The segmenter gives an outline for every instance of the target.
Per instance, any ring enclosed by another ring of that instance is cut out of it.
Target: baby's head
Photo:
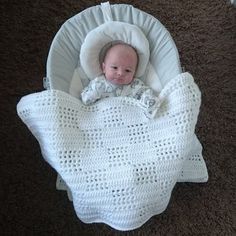
[[[107,50],[101,66],[102,66],[102,70],[107,80],[114,84],[121,85],[129,84],[133,81],[135,73],[137,68],[138,62],[138,57],[137,53],[134,48],[127,44],[121,43],[119,43],[112,46]]]

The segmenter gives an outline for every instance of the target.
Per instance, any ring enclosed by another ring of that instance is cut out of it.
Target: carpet
[[[202,184],[182,183],[175,186],[169,206],[165,212],[152,218],[140,228],[129,232],[119,232],[104,224],[84,224],[76,216],[72,205],[64,191],[55,190],[56,173],[42,158],[38,143],[16,114],[16,104],[23,95],[43,90],[42,79],[45,75],[46,62],[49,48],[53,38],[65,20],[91,6],[99,4],[99,1],[57,0],[58,1],[1,0],[1,20],[0,27],[1,33],[0,48],[1,52],[0,71],[0,98],[1,118],[0,135],[1,139],[0,150],[0,229],[1,235],[79,235],[83,236],[92,235],[119,235],[136,236],[146,235],[150,236],[163,235],[236,235],[236,217],[235,210],[236,200],[235,169],[236,137],[235,133],[236,122],[236,9],[227,0],[201,1],[188,0],[174,1],[151,0],[143,1],[134,0],[128,1],[110,1],[110,3],[123,3],[130,4],[156,17],[164,24],[171,34],[179,51],[182,66],[193,75],[202,93],[202,104],[196,131],[197,135],[203,146],[203,153],[209,172],[209,182]]]

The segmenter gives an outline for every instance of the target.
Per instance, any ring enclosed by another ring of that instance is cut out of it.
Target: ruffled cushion
[[[145,72],[149,59],[150,54],[149,47],[149,43],[146,37],[139,27],[128,23],[113,21],[109,22],[105,23],[91,31],[87,35],[81,47],[80,57],[81,65],[83,69],[89,78],[92,79],[102,74],[102,72],[99,61],[99,55],[104,46],[113,41],[119,40],[131,45],[136,49],[139,56],[139,63],[138,68],[136,73],[136,77],[141,77]]]

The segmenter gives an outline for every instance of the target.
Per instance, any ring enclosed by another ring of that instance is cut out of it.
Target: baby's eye
[[[111,66],[112,69],[117,70],[117,67],[115,66]]]
[[[124,70],[128,73],[131,73],[132,71],[128,69]]]

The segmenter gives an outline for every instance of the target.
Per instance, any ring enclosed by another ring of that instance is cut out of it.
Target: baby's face
[[[133,48],[129,46],[125,45],[116,45],[109,49],[102,65],[103,74],[104,73],[107,80],[114,84],[121,85],[123,85],[131,83],[134,77],[136,70],[138,60],[137,55]]]

